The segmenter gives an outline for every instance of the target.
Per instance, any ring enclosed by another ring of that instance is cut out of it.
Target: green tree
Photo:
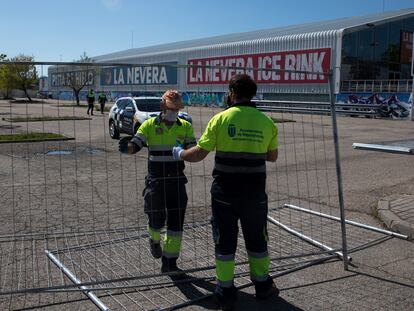
[[[95,70],[94,66],[81,65],[77,66],[76,65],[69,68],[70,72],[69,73],[68,86],[73,90],[78,107],[80,104],[80,100],[79,96],[80,92],[85,86],[89,84],[90,80],[89,75],[91,71],[95,78]],[[80,59],[73,62],[86,63],[91,63],[94,61],[88,56],[85,51],[80,57]]]
[[[37,81],[37,73],[35,65],[29,63],[34,62],[34,57],[21,54],[10,59],[10,65],[8,66],[10,71],[9,74],[10,79],[13,86],[14,87],[23,91],[30,102],[32,100],[27,90],[33,89]]]
[[[10,65],[6,64],[2,63],[4,64],[0,64],[0,90],[2,94],[5,99],[10,99],[11,97],[11,92],[14,86],[13,84],[14,84],[13,80],[11,78],[11,74]],[[4,54],[0,54],[0,62],[8,62],[7,55]]]

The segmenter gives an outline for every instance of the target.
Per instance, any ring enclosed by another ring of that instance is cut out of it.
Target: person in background
[[[178,117],[178,111],[183,108],[181,93],[171,89],[163,94],[160,106],[161,113],[157,116],[144,121],[133,138],[127,137],[122,138],[119,143],[119,150],[123,153],[133,154],[141,150],[144,146],[148,147],[148,173],[145,180],[144,199],[144,208],[148,218],[148,227],[150,250],[154,258],[161,258],[162,265],[161,273],[176,272],[182,273],[177,266],[177,261],[181,248],[184,218],[188,199],[185,186],[187,179],[184,173],[185,166],[184,161],[174,159],[172,153],[173,146],[178,142],[186,149],[196,145],[192,125],[185,120]],[[162,243],[160,233],[166,222],[167,230]]]
[[[95,95],[93,89],[88,90],[87,99],[88,106],[87,113],[89,116],[89,111],[92,116],[93,114],[94,105],[95,99]]]
[[[101,114],[104,114],[104,108],[107,101],[108,101],[106,96],[104,92],[100,92],[99,96],[98,97],[98,101],[100,105]]]
[[[276,296],[280,293],[269,274],[269,264],[267,222],[268,205],[266,190],[266,161],[275,162],[278,156],[277,127],[271,119],[257,109],[255,103],[251,101],[256,94],[257,86],[250,76],[243,74],[237,74],[230,80],[228,98],[229,108],[214,116],[209,122],[197,145],[187,150],[178,145],[173,148],[174,159],[195,162],[203,160],[209,152],[216,150],[211,191],[212,221],[213,236],[215,243],[215,252],[217,285],[214,293],[216,300],[224,310],[230,310],[234,308],[237,297],[237,290],[234,285],[235,256],[239,229],[237,221],[240,221],[247,251],[251,278],[254,284],[257,299],[264,299],[272,295]]]

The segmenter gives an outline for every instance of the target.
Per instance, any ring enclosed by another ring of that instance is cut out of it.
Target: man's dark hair
[[[229,86],[229,90],[233,92],[236,98],[240,99],[244,99],[245,98],[249,100],[251,100],[256,94],[257,90],[257,86],[253,79],[248,75],[246,74],[238,74],[234,76],[230,79]]]

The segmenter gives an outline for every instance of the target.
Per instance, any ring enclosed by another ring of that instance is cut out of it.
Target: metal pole
[[[414,148],[405,147],[397,146],[390,146],[374,144],[357,143],[353,143],[352,147],[355,149],[360,149],[364,150],[377,151],[392,153],[402,154],[406,154],[410,155],[414,153]]]
[[[348,254],[347,247],[346,230],[345,219],[344,202],[343,195],[342,176],[340,160],[339,143],[337,125],[335,101],[336,101],[334,92],[333,77],[333,70],[329,75],[330,100],[331,108],[331,114],[333,134],[335,150],[336,171],[338,188],[338,195],[340,211],[341,222],[342,240],[342,248],[343,258],[344,270],[348,271]]]
[[[412,76],[412,82],[411,99],[411,121],[414,121],[414,76]],[[414,48],[413,49],[414,51]],[[413,61],[414,63],[414,60]]]
[[[343,253],[338,251],[336,251],[332,248],[314,239],[295,230],[269,216],[267,216],[268,221],[280,227],[290,233],[314,245],[320,248],[328,251],[335,254],[342,259],[343,259]],[[351,260],[350,256],[349,258],[348,256],[348,260]]]
[[[411,96],[411,106],[410,117],[411,121],[414,121],[414,42],[413,45],[412,52],[411,69],[411,77],[412,81]],[[408,85],[408,80],[407,83]]]
[[[81,284],[81,282],[64,264],[60,262],[60,260],[49,251],[45,249],[45,252],[49,258],[73,283],[77,284]],[[85,291],[82,292],[101,310],[104,311],[111,311],[98,297],[85,286],[79,286],[80,289]]]
[[[369,230],[380,233],[404,239],[408,239],[408,236],[387,230],[382,229],[371,226],[364,224],[348,220],[345,220],[345,223],[351,225]],[[338,221],[342,220],[338,217],[318,212],[312,210],[289,204],[284,204],[284,207],[290,208],[296,210],[315,215],[325,218],[337,221]]]

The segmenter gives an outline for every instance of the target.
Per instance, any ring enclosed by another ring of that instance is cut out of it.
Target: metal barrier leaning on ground
[[[171,72],[182,78],[195,65],[106,63],[36,63],[39,72],[45,72],[48,65],[55,98],[33,103],[1,101],[0,113],[9,115],[10,121],[2,120],[1,134],[54,133],[73,140],[49,140],[0,144],[0,166],[4,177],[0,183],[0,204],[3,208],[0,235],[0,308],[5,309],[46,306],[52,304],[65,304],[87,297],[100,309],[172,309],[202,301],[210,296],[214,285],[214,244],[211,237],[209,188],[211,183],[212,158],[186,167],[188,202],[179,264],[189,277],[178,282],[171,279],[175,273],[160,274],[160,262],[151,257],[146,229],[147,224],[142,193],[144,189],[148,155],[144,149],[136,155],[121,155],[118,151],[118,140],[110,138],[108,113],[86,116],[85,95],[89,88],[95,88],[94,92],[106,91],[113,104],[117,99],[151,95],[158,96],[172,86],[168,84],[134,83],[115,84],[113,80],[138,81],[131,75],[151,67],[152,72]],[[280,276],[341,256],[346,271],[350,252],[370,246],[396,234],[385,231],[369,231],[345,219],[334,93],[330,74],[325,73],[329,102],[314,104],[329,108],[329,116],[312,109],[305,114],[292,110],[270,110],[266,113],[277,122],[279,133],[279,158],[276,163],[267,167],[267,190],[269,198],[269,248],[272,277]],[[225,107],[218,106],[225,92],[225,86],[219,92],[211,82],[181,90],[187,104],[184,110],[191,116],[196,139],[202,133],[209,119]],[[244,247],[239,241],[236,266],[236,285],[240,289],[250,286],[248,262]],[[76,102],[71,85],[72,79],[85,84],[80,91],[80,104]],[[212,69],[225,71],[229,67],[201,67],[204,72]],[[128,124],[121,112],[116,120]],[[259,68],[243,68],[247,71],[258,72]],[[29,117],[37,116],[42,120],[34,122]]]

